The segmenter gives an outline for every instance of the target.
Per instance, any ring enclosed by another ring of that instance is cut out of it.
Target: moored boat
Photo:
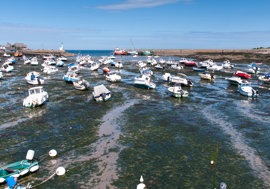
[[[78,81],[74,81],[73,84],[74,88],[78,90],[87,90],[90,86],[89,82],[84,79],[80,78]]]
[[[175,86],[173,87],[169,87],[168,90],[171,96],[178,98],[180,98],[187,97],[189,93],[188,92],[188,91],[182,89],[181,84],[175,84]]]
[[[127,52],[125,50],[121,49],[120,49],[117,47],[114,52],[114,55],[127,55]]]
[[[114,72],[110,72],[106,74],[106,80],[112,82],[116,82],[121,81],[121,76],[117,74]]]
[[[237,71],[233,73],[235,74],[233,75],[241,77],[248,79],[252,76],[247,73],[242,71]]]
[[[229,81],[230,84],[235,85],[240,85],[246,83],[251,83],[249,81],[245,80],[241,79],[243,78],[233,76],[233,77],[228,78],[224,78]]]
[[[34,107],[42,105],[47,101],[48,97],[48,93],[44,90],[42,86],[37,86],[39,87],[35,87],[28,89],[28,92],[29,96],[24,99],[23,102],[23,106],[28,107]]]
[[[268,74],[263,74],[265,75],[261,76],[258,77],[259,81],[261,81],[267,84],[270,84],[270,73],[266,73]]]
[[[260,95],[259,92],[254,89],[249,85],[251,84],[241,84],[243,85],[239,85],[238,88],[238,89],[240,93],[241,94],[245,96],[252,97],[258,97]]]
[[[203,72],[205,73],[200,73],[199,75],[201,79],[209,80],[214,81],[215,80],[215,76],[214,75],[207,72]]]
[[[94,89],[93,93],[92,93],[94,100],[99,101],[97,102],[104,101],[108,101],[111,97],[111,93],[103,84],[101,85],[95,86]]]
[[[40,73],[33,71],[31,72],[30,72],[26,75],[25,79],[27,82],[28,83],[33,85],[44,84],[44,80],[40,78]]]
[[[25,161],[23,160],[10,164],[7,165],[0,168],[0,184],[5,182],[8,178],[12,176],[15,177],[21,177],[27,175],[25,174],[36,172],[39,168],[39,162],[37,161],[36,160],[34,156],[34,151],[32,150],[28,150]]]
[[[156,84],[152,82],[151,83],[151,79],[150,77],[146,75],[141,75],[143,76],[134,78],[134,83],[135,87],[150,89],[154,89],[156,86]]]
[[[74,82],[79,81],[80,77],[79,79],[78,73],[77,75],[75,72],[68,71],[63,77],[63,79],[67,82]]]

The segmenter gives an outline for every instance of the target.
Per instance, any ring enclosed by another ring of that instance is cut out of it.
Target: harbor
[[[18,182],[23,185],[29,183],[34,186],[47,179],[59,167],[63,167],[68,171],[64,176],[54,177],[37,188],[135,188],[140,182],[141,175],[147,188],[208,188],[219,187],[221,183],[225,183],[230,188],[270,188],[270,172],[268,168],[270,161],[270,154],[268,150],[269,136],[269,85],[257,79],[269,71],[269,65],[263,62],[256,65],[260,68],[258,73],[249,75],[250,86],[261,94],[257,97],[251,97],[245,96],[240,93],[237,85],[231,84],[227,78],[232,78],[239,71],[245,72],[249,69],[252,62],[237,62],[231,61],[232,68],[224,68],[219,71],[207,70],[215,77],[208,79],[201,79],[199,70],[194,70],[192,65],[181,63],[182,57],[169,54],[157,57],[153,49],[154,54],[152,58],[162,65],[161,69],[157,69],[155,64],[149,63],[149,56],[115,56],[114,63],[121,62],[123,67],[117,67],[111,63],[105,64],[101,59],[112,55],[112,51],[70,50],[66,52],[77,56],[69,56],[62,67],[57,67],[58,71],[50,74],[44,72],[44,60],[41,55],[37,57],[38,65],[25,64],[23,59],[16,58],[16,63],[10,64],[15,68],[10,72],[3,72],[3,78],[0,82],[0,92],[1,118],[0,131],[1,167],[25,158],[26,153],[30,149],[41,156],[46,155],[53,148],[59,153],[53,158],[48,157],[39,163],[39,171],[20,178]],[[38,72],[45,83],[40,85],[48,94],[48,99],[43,105],[31,108],[23,106],[23,101],[28,95],[28,90],[34,86],[28,83],[25,79],[26,75],[31,72]],[[89,55],[95,63],[99,62],[99,67],[94,72],[91,68],[93,63],[85,63],[81,66],[79,76],[89,82],[90,86],[87,90],[77,90],[71,82],[66,82],[65,77],[71,65],[76,63],[78,57],[85,57]],[[185,78],[191,82],[181,87],[185,93],[174,97],[168,89],[174,86],[173,80],[163,79],[166,73],[176,80],[178,75]],[[93,97],[94,88],[103,84],[111,94],[110,100],[98,102]],[[148,76],[155,87],[149,89],[135,86],[135,78],[139,78],[141,74],[149,73],[150,69],[153,73]],[[106,80],[105,67],[111,72],[121,76],[121,80],[114,82]],[[145,63],[149,70],[140,70],[139,61]],[[194,59],[190,56],[186,56],[188,63],[193,63]],[[219,66],[224,65],[225,60],[214,62]],[[8,58],[2,57],[1,66]],[[202,65],[199,60],[195,60],[196,65]],[[182,66],[174,67],[174,63]]]

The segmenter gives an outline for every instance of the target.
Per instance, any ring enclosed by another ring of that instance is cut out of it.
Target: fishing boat
[[[251,84],[243,84],[238,86],[238,90],[240,93],[241,94],[245,96],[252,97],[257,97],[259,96],[259,92],[253,89],[250,85]]]
[[[205,73],[200,73],[199,75],[201,79],[209,80],[214,81],[215,80],[215,76],[214,75],[207,72],[203,72]]]
[[[249,81],[245,80],[241,79],[243,78],[233,76],[233,77],[228,78],[224,78],[229,81],[230,84],[235,85],[240,85],[246,83],[251,83]]]
[[[106,80],[112,82],[116,82],[121,81],[121,76],[117,74],[114,72],[108,72],[110,73],[106,74]]]
[[[33,85],[44,84],[44,80],[40,78],[40,73],[33,71],[34,72],[30,72],[26,75],[25,79],[27,82],[28,83]]]
[[[78,90],[83,90],[81,91],[89,89],[90,85],[89,82],[82,78],[81,77],[78,81],[74,81],[73,84],[74,88]]]
[[[127,55],[127,52],[125,50],[121,49],[120,49],[117,47],[114,52],[114,55]]]
[[[75,82],[80,80],[80,78],[77,73],[69,71],[63,76],[63,79],[67,82]]]
[[[261,76],[258,77],[259,81],[261,81],[267,84],[270,84],[270,73],[266,73],[268,74],[263,74],[265,75]]]
[[[138,51],[136,50],[130,50],[132,51],[128,51],[127,54],[128,55],[138,55]]]
[[[97,102],[104,101],[108,101],[111,97],[111,93],[103,84],[101,85],[95,86],[94,89],[93,93],[92,93],[94,100],[99,101]]]
[[[134,83],[135,87],[150,89],[154,89],[156,86],[156,84],[152,82],[151,83],[151,78],[149,76],[145,75],[141,75],[141,77],[138,77],[134,78]]]
[[[235,74],[233,75],[241,77],[248,79],[252,76],[247,73],[242,71],[237,71],[233,73]]]
[[[185,90],[182,89],[181,84],[175,84],[174,87],[169,87],[168,90],[171,96],[178,98],[188,97],[189,92]]]
[[[4,63],[1,68],[2,71],[9,72],[13,71],[14,67],[8,64],[9,63]]]
[[[8,178],[12,176],[15,177],[19,178],[26,175],[26,174],[36,172],[39,168],[39,163],[34,156],[34,151],[32,150],[28,150],[25,161],[23,160],[13,163],[7,165],[0,168],[0,184],[1,184],[7,181]]]
[[[34,107],[42,105],[47,101],[48,97],[48,93],[44,90],[42,86],[37,86],[39,87],[35,87],[28,89],[28,92],[29,96],[24,99],[23,102],[23,106],[28,107]]]

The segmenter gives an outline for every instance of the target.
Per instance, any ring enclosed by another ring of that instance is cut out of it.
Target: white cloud
[[[130,9],[143,8],[147,8],[164,5],[167,4],[176,3],[181,1],[186,2],[190,2],[194,0],[128,0],[120,4],[114,4],[102,6],[95,7],[98,9],[111,10],[125,10]]]

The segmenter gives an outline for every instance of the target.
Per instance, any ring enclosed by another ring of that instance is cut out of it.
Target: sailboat
[[[135,49],[134,45],[131,39],[130,40],[133,46],[133,50],[127,52],[128,55],[138,55],[138,51],[136,50]]]

